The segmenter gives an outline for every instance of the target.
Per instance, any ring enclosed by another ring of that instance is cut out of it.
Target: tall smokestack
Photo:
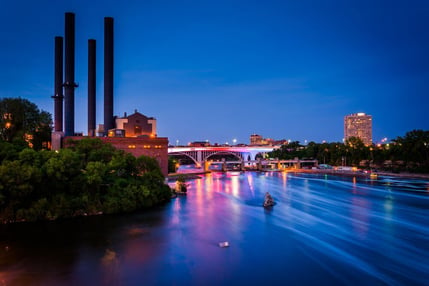
[[[51,97],[54,98],[54,132],[63,132],[63,97],[64,99],[63,92],[63,37],[57,36],[55,39],[55,47],[54,70],[54,96]]]
[[[96,40],[90,38],[88,41],[88,136],[95,136],[96,124]]]
[[[74,90],[77,85],[76,85],[74,81],[75,71],[75,14],[69,12],[65,14],[65,80],[64,84],[65,94],[65,136],[74,136]]]
[[[113,113],[113,59],[114,55],[113,48],[113,18],[109,17],[105,17],[104,20],[104,131],[107,135],[109,130],[115,128]]]

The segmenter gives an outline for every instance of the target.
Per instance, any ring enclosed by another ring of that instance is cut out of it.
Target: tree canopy
[[[42,149],[44,142],[50,141],[51,135],[52,119],[50,113],[39,109],[34,103],[22,98],[2,98],[0,101],[0,139],[7,142],[26,142],[35,149],[38,150]]]
[[[136,158],[132,155],[123,151],[115,149],[112,145],[104,143],[99,139],[88,138],[83,140],[68,142],[70,147],[57,152],[44,150],[38,151],[27,148],[19,150],[7,145],[12,151],[10,156],[2,156],[0,164],[0,222],[10,222],[23,220],[27,221],[70,217],[87,214],[128,212],[152,206],[161,202],[168,200],[171,196],[170,188],[164,182],[164,177],[156,159],[144,156]]]
[[[283,159],[292,159],[296,157],[301,159],[308,158],[316,159],[321,163],[333,165],[343,165],[367,167],[371,166],[390,171],[407,171],[429,173],[429,131],[419,130],[413,130],[406,133],[403,137],[399,136],[388,144],[366,146],[361,139],[354,137],[349,138],[343,143],[338,142],[326,143],[319,143],[311,142],[306,145],[301,145],[297,140],[269,153],[269,157]]]

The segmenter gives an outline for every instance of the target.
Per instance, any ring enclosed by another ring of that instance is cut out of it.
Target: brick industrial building
[[[94,137],[96,132],[101,140],[136,156],[144,155],[155,158],[158,162],[164,175],[168,175],[168,138],[157,136],[155,119],[144,115],[136,111],[131,116],[117,117],[113,116],[113,74],[113,17],[104,17],[104,124],[100,124],[96,131],[96,89],[96,42],[93,38],[88,40],[88,137]],[[75,65],[74,59],[75,55],[75,13],[65,13],[65,42],[63,51],[63,37],[55,36],[55,43],[54,102],[54,131],[52,135],[52,149],[57,150],[63,147],[65,140],[69,139],[78,140],[84,137],[75,133],[74,127],[75,115],[75,104],[74,91],[77,86],[74,79]],[[63,52],[65,56],[64,65],[65,74],[63,78]]]

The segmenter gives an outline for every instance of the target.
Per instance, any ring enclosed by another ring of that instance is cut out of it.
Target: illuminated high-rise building
[[[372,145],[372,116],[364,113],[354,113],[356,114],[351,114],[344,117],[344,135],[345,141],[351,137],[355,137],[360,138],[365,145]]]

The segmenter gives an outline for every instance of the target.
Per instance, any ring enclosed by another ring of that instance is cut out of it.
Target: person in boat
[[[270,192],[266,192],[263,205],[265,207],[273,206],[274,205],[274,201],[272,197],[269,193]]]

